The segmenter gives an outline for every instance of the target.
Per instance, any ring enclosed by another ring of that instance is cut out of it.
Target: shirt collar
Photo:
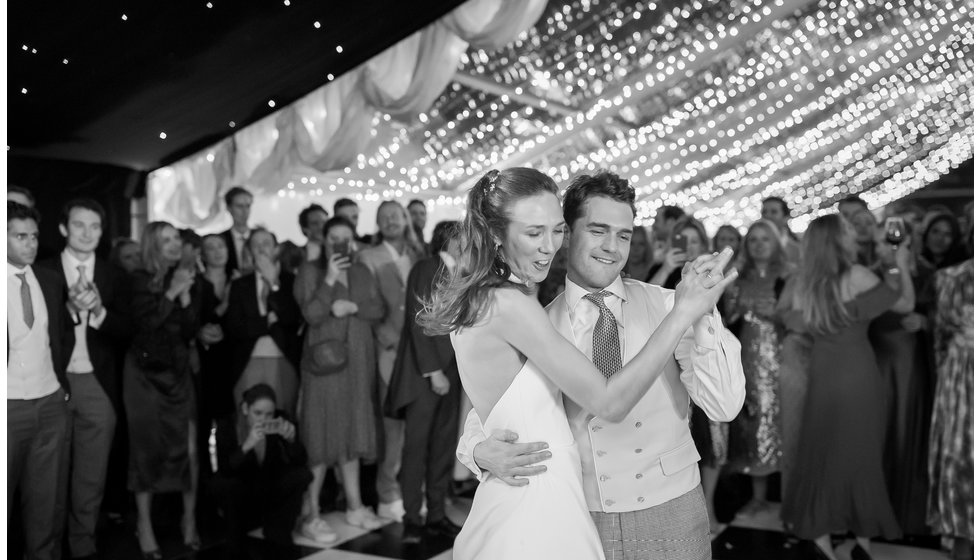
[[[29,265],[22,268],[18,268],[12,264],[8,262],[7,265],[7,273],[8,279],[22,273],[27,273],[28,277],[32,275],[32,267]]]
[[[573,310],[579,302],[583,300],[585,296],[593,292],[575,283],[566,275],[565,284],[565,292],[566,304],[569,310]],[[620,275],[609,285],[602,289],[616,296],[624,302],[628,301],[626,294],[625,285]]]
[[[77,270],[77,267],[81,265],[88,267],[94,266],[96,255],[93,253],[87,260],[83,261],[80,260],[71,253],[70,253],[67,248],[62,253],[62,262],[66,269]]]
[[[386,247],[394,260],[397,260],[407,256],[407,250],[405,254],[400,254],[396,248],[393,245],[386,241],[382,241],[382,245]]]

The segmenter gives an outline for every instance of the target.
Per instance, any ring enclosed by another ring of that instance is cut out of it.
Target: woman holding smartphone
[[[345,494],[348,510],[345,518],[349,524],[372,530],[384,524],[361,502],[359,473],[360,460],[371,461],[377,458],[377,381],[372,326],[383,318],[385,309],[376,281],[365,265],[352,262],[351,253],[354,247],[354,231],[349,221],[335,216],[324,224],[324,250],[319,260],[305,262],[300,267],[294,289],[294,294],[307,325],[300,368],[301,378],[300,426],[313,475],[308,494],[307,517],[301,527],[302,535],[322,543],[332,542],[338,537],[319,515],[319,496],[328,467],[337,466]]]
[[[307,454],[302,444],[297,441],[295,425],[277,407],[276,393],[268,384],[257,384],[246,390],[241,397],[240,410],[219,422],[216,432],[218,471],[211,483],[211,489],[221,504],[232,537],[233,549],[240,553],[243,539],[248,531],[256,526],[262,526],[264,537],[274,543],[287,546],[292,544],[292,531],[301,510],[305,493],[312,476],[307,465]]]

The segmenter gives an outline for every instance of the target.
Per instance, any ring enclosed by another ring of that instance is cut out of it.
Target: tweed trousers
[[[638,511],[618,513],[590,512],[598,529],[606,560],[711,560],[711,537],[704,494],[700,484],[692,490],[668,502]]]

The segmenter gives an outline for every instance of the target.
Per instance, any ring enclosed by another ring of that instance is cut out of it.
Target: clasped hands
[[[102,305],[101,296],[97,287],[94,283],[86,281],[83,277],[79,277],[78,281],[69,289],[67,306],[70,312],[74,315],[78,315],[82,311],[88,311],[96,316],[100,314],[102,310]]]
[[[708,255],[703,255],[686,264],[682,271],[682,279],[675,291],[675,308],[682,312],[689,313],[695,318],[712,313],[717,302],[728,286],[735,281],[738,275],[737,270],[733,269],[726,274],[725,269],[734,254],[731,248],[726,247],[721,252]]]

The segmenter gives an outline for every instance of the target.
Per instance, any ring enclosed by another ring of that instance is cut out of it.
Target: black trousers
[[[232,478],[218,474],[209,481],[209,489],[222,510],[233,542],[240,542],[247,532],[258,526],[262,527],[265,538],[278,544],[292,544],[292,531],[301,512],[304,495],[313,477],[311,471],[305,465],[286,468],[271,476],[265,477]]]
[[[403,447],[401,471],[398,476],[404,502],[406,523],[422,524],[420,511],[423,501],[423,484],[427,514],[426,523],[435,523],[445,518],[445,500],[448,495],[452,476],[458,430],[461,391],[459,379],[451,379],[449,392],[441,397],[430,390],[425,391],[420,397],[406,407],[405,426],[405,442]]]

